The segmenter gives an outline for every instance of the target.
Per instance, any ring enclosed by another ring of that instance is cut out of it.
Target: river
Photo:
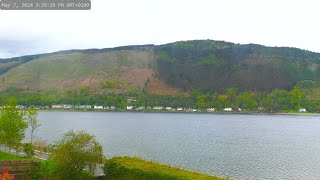
[[[97,139],[103,146],[106,157],[121,156],[137,156],[144,159],[157,161],[186,169],[224,177],[228,176],[232,179],[246,179],[250,180],[265,179],[320,179],[320,116],[284,115],[252,115],[230,114],[152,113],[108,112],[40,112],[38,117],[42,124],[37,132],[37,136],[51,143],[59,139],[62,134],[70,130],[84,130],[95,135]]]

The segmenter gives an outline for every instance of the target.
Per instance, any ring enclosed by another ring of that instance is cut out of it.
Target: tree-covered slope
[[[203,40],[191,41],[179,42],[163,45],[156,47],[157,70],[160,78],[171,85],[185,90],[196,89],[203,91],[223,91],[227,88],[237,88],[241,90],[260,91],[269,91],[274,88],[285,89],[290,89],[299,81],[307,80],[318,81],[320,73],[320,54],[293,48],[286,48],[268,47],[252,44],[242,45],[219,41]]]

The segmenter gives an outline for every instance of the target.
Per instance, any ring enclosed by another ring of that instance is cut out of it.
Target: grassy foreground
[[[127,179],[134,180],[147,180],[151,179],[164,180],[171,180],[178,179],[176,180],[185,179],[192,179],[203,180],[207,179],[214,180],[221,180],[222,178],[207,175],[189,171],[184,170],[166,165],[154,162],[145,161],[138,158],[124,157],[115,157],[106,161],[104,169],[105,174],[107,174],[108,179],[127,180]]]
[[[20,160],[25,158],[15,155],[0,151],[0,160]]]

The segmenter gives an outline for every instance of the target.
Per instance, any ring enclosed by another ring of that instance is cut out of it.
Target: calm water
[[[316,179],[320,179],[320,116],[269,115],[231,115],[203,114],[147,113],[117,113],[95,112],[40,112],[39,118],[44,125],[39,128],[37,135],[45,139],[49,142],[54,142],[65,132],[72,129],[77,130],[84,130],[95,134],[97,138],[103,145],[106,156],[138,156],[145,159],[158,161],[183,168],[221,176],[228,176],[232,179]]]

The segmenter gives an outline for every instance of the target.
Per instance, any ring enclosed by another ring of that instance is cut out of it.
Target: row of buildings
[[[200,110],[193,108],[184,108],[180,107],[176,108],[160,106],[152,106],[154,107],[149,106],[145,107],[147,106],[141,106],[137,107],[131,106],[127,106],[126,109],[129,110],[136,110],[140,111],[147,110],[166,111],[180,111],[195,112],[200,111]],[[217,110],[214,108],[207,108],[206,111],[209,112],[213,112]]]
[[[60,104],[55,104],[50,107],[48,106],[36,106],[37,109],[85,109],[104,110],[115,110],[117,109],[116,106],[112,106],[90,105],[80,105]],[[180,107],[176,108],[159,106],[152,106],[154,107],[148,106],[141,106],[137,107],[133,106],[126,106],[126,110],[132,111],[136,110],[137,111],[149,110],[168,111],[182,111],[193,112],[202,111],[197,109],[191,108],[184,108]],[[214,108],[207,108],[206,111],[209,112],[214,112],[217,110]],[[232,111],[232,109],[230,108],[225,108],[224,111]],[[19,108],[23,109],[27,109],[26,108],[25,106],[19,106]]]
[[[51,108],[54,109],[88,109],[105,110],[114,110],[117,108],[114,106],[100,106],[94,105],[96,106],[88,105],[77,105],[63,104],[59,104],[57,105],[52,105]]]
[[[168,107],[160,106],[139,106],[137,107],[128,105],[127,107],[126,105],[126,110],[131,111],[171,111],[176,112],[174,111],[189,112],[197,112],[199,111],[214,112],[218,110],[214,108],[213,107],[204,109],[187,108],[177,107],[179,108],[174,108],[167,106]],[[116,106],[112,106],[90,105],[79,105],[61,104],[57,104],[55,105],[50,106],[52,107],[46,106],[35,106],[37,110],[38,109],[84,109],[89,110],[87,109],[102,110],[117,110]],[[230,112],[234,111],[236,112],[240,112],[243,110],[240,108],[234,108],[228,107],[221,110],[225,112]],[[304,113],[308,111],[304,108],[300,108],[297,112]],[[19,105],[15,107],[21,109],[27,109],[27,107],[25,106]],[[259,112],[264,110],[263,106],[258,108]],[[2,108],[1,105],[0,108]]]

